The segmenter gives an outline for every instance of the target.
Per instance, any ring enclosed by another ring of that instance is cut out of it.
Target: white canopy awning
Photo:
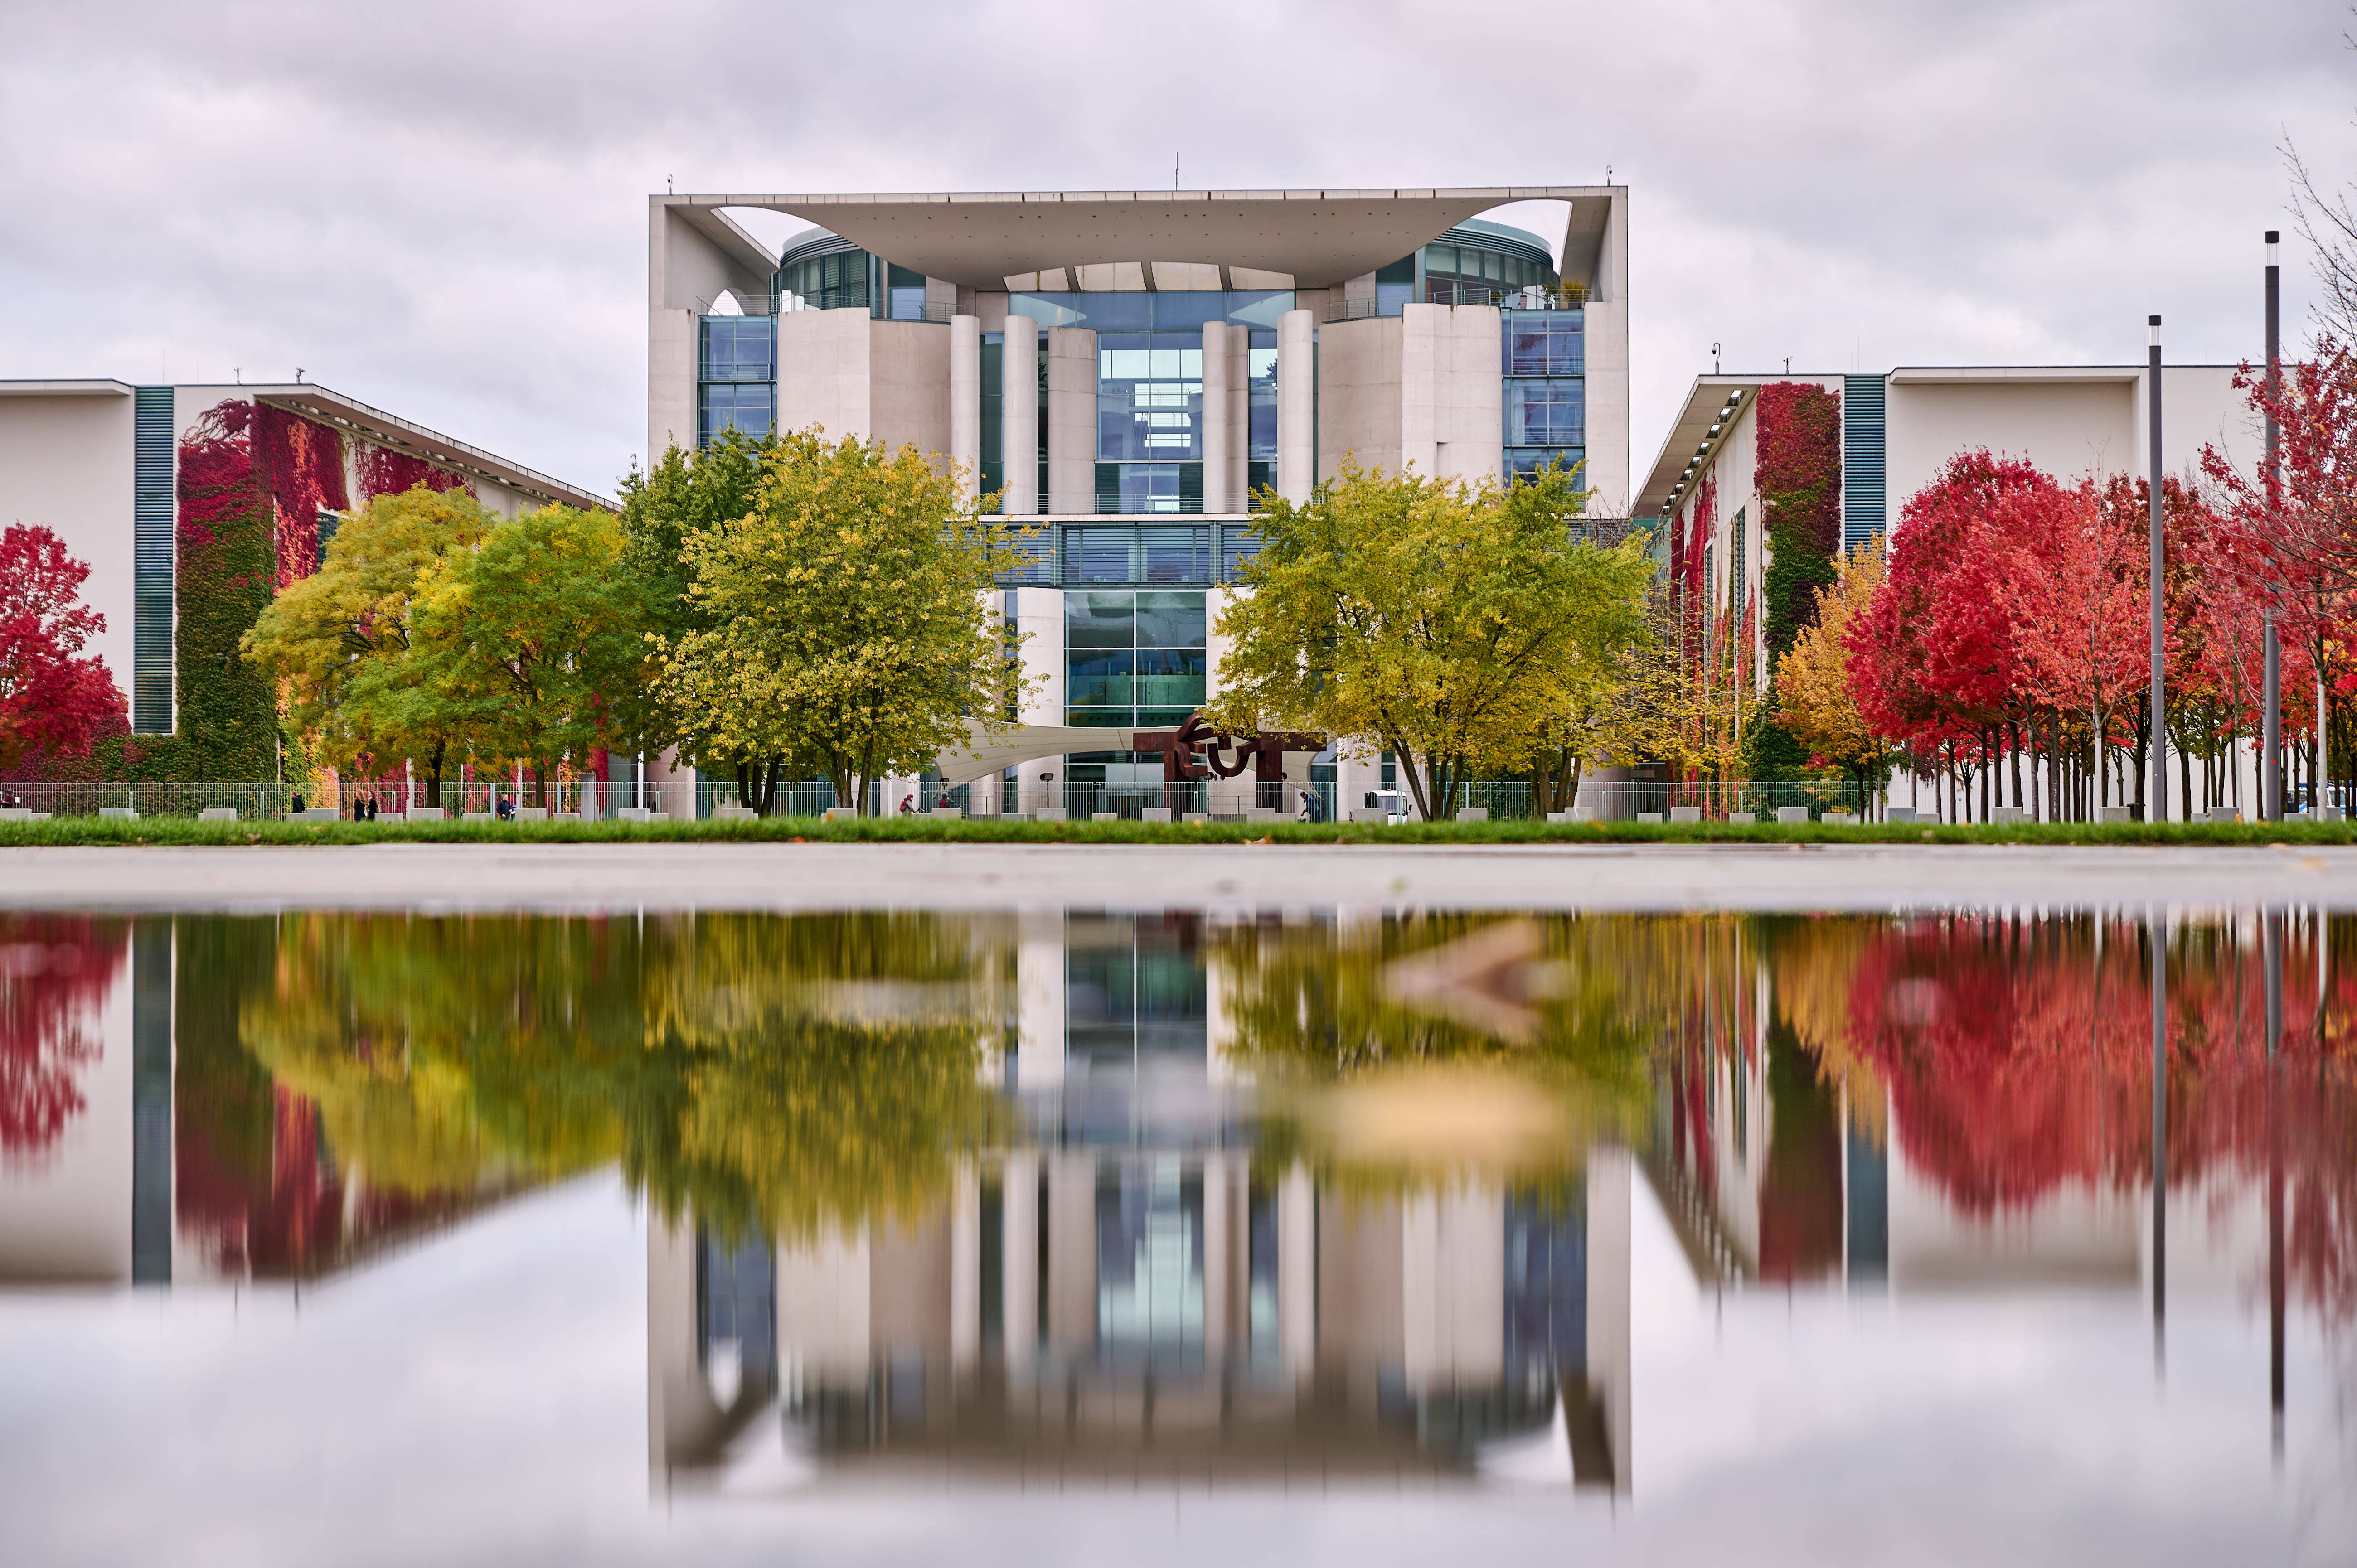
[[[942,750],[935,764],[944,785],[953,786],[1003,772],[1006,768],[1042,757],[1075,753],[1130,750],[1133,732],[1127,728],[991,724],[980,719],[967,721],[968,737],[965,746]]]

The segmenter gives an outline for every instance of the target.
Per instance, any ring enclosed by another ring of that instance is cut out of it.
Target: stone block
[[[1067,809],[1063,807],[1043,807],[1036,810],[1033,814],[1033,820],[1044,822],[1061,822],[1067,821]]]
[[[1173,821],[1173,812],[1169,807],[1147,807],[1141,810],[1140,820],[1145,822],[1168,824]]]
[[[1455,820],[1460,822],[1486,822],[1489,819],[1489,809],[1484,807],[1464,807],[1458,810]]]
[[[1600,808],[1593,806],[1574,806],[1568,814],[1568,821],[1575,822],[1595,822],[1602,820]]]
[[[198,821],[202,822],[234,822],[238,820],[238,811],[234,808],[204,808],[199,812]]]
[[[1124,820],[1118,812],[1099,811],[1091,813],[1091,821],[1098,822],[1111,822]]]
[[[1919,820],[1918,812],[1915,808],[1892,806],[1885,809],[1885,821],[1893,823],[1912,823]]]
[[[1695,806],[1680,806],[1670,809],[1668,815],[1669,821],[1674,823],[1699,823],[1702,820],[1702,809]]]
[[[1389,813],[1382,808],[1357,807],[1350,809],[1349,821],[1354,824],[1386,824],[1389,821]]]
[[[1781,806],[1776,809],[1776,822],[1781,824],[1806,823],[1810,821],[1809,809],[1805,806]]]
[[[100,810],[99,815],[103,820],[129,821],[137,819],[138,814],[135,809],[127,807],[104,807]]]
[[[857,819],[858,813],[856,809],[845,807],[834,807],[823,811],[823,821],[849,821]]]
[[[1663,813],[1656,811],[1638,811],[1633,819],[1640,823],[1662,824],[1664,821]]]

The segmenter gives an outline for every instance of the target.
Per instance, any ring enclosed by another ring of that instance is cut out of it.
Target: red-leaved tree
[[[80,601],[80,590],[91,570],[70,554],[59,536],[45,527],[12,524],[0,532],[0,773],[14,774],[42,756],[86,757],[95,738],[127,727],[125,700],[100,659],[81,652],[91,637],[104,629],[104,619]]]

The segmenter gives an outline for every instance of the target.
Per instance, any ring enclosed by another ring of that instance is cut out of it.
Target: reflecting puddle
[[[1119,1553],[1383,1559],[1491,1531],[1499,1548],[1781,1560],[2347,1561],[2357,1464],[2357,922],[2309,916],[2132,918],[1358,916],[1307,909],[1245,921],[1103,912],[633,918],[0,918],[0,1505],[48,1561],[157,1560],[202,1541],[258,1562],[561,1554],[571,1561],[767,1553],[780,1507],[841,1550],[1093,1559],[1057,1533],[1104,1514]],[[1137,1492],[1202,1498],[1196,1518],[1119,1512]]]

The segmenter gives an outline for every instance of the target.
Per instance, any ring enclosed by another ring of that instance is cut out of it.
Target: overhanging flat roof
[[[244,396],[354,432],[377,445],[418,455],[457,472],[500,483],[543,501],[559,501],[580,509],[618,510],[612,500],[393,415],[314,383],[240,384],[222,388],[214,383],[176,383],[173,390],[219,391]],[[135,386],[111,379],[46,380],[0,380],[0,397],[132,396]]]
[[[1846,378],[1842,373],[1795,373],[1762,375],[1713,375],[1697,377],[1632,507],[1633,517],[1659,517],[1666,505],[1670,490],[1688,462],[1709,439],[1708,432],[1729,392],[1741,388],[1750,397],[1764,384],[1781,381],[1807,382],[1839,392]],[[1900,386],[1990,387],[2036,385],[2133,384],[2147,370],[2143,365],[2094,365],[2091,366],[1901,366],[1886,372],[1886,383]],[[2232,369],[2172,363],[2166,370]]]
[[[1526,200],[1562,200],[1572,204],[1560,270],[1569,279],[1590,276],[1619,186],[1373,189],[1012,192],[856,195],[752,193],[654,196],[743,265],[768,252],[717,209],[763,209],[801,217],[901,266],[964,286],[997,291],[1007,277],[1048,269],[1125,262],[1211,263],[1290,275],[1300,288],[1330,286],[1404,257],[1458,222],[1501,205]]]
[[[554,501],[587,510],[618,510],[612,499],[509,461],[323,387],[305,384],[245,387],[257,400],[334,425],[345,427],[379,445],[421,456],[461,474],[492,480],[544,502]]]

